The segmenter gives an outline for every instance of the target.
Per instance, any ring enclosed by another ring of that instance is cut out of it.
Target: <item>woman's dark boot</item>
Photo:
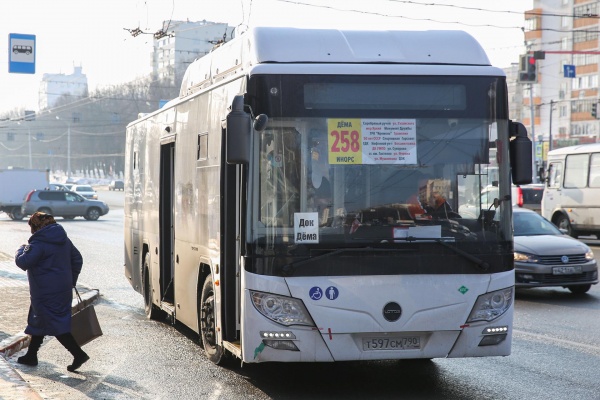
[[[83,365],[90,358],[81,348],[77,343],[71,333],[68,333],[56,336],[57,340],[71,353],[74,357],[73,363],[67,367],[67,371],[73,372]]]
[[[30,343],[28,347],[27,353],[23,356],[19,357],[17,360],[18,363],[31,366],[37,366],[38,362],[37,353],[43,341],[44,336],[40,336],[32,335],[31,338]]]

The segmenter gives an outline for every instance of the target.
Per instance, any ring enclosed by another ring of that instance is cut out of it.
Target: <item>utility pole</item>
[[[537,167],[536,158],[537,152],[535,134],[535,121],[534,116],[535,118],[533,99],[533,83],[530,83],[529,86],[530,113],[531,127],[531,133],[533,152],[532,162],[533,180],[534,183],[537,183]]]
[[[548,150],[551,151],[553,146],[552,129],[552,118],[554,103],[555,103],[552,99],[550,102],[550,110],[549,129],[549,146]]]

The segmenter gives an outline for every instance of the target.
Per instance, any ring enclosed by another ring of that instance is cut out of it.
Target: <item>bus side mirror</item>
[[[250,115],[244,111],[244,98],[241,94],[234,97],[231,109],[226,118],[226,130],[225,134],[226,148],[226,162],[229,164],[246,164],[249,162],[252,125],[252,120]]]
[[[532,164],[532,142],[527,136],[527,131],[523,124],[517,122],[509,121],[510,126],[509,127],[510,137],[515,137],[510,142],[509,148],[510,156],[512,178],[513,184],[517,185],[524,184],[528,184],[532,182],[533,175]]]
[[[233,100],[231,110],[228,114],[226,120],[225,134],[226,148],[226,162],[229,164],[247,164],[249,161],[252,136],[253,129],[259,132],[263,131],[266,127],[268,122],[268,117],[264,114],[260,114],[252,121],[252,116],[244,111],[244,99],[243,95],[236,95]]]

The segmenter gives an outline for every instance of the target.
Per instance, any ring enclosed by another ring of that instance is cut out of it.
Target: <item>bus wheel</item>
[[[214,287],[210,273],[206,278],[204,282],[198,307],[199,317],[199,328],[201,340],[208,359],[215,364],[221,363],[223,356],[223,348],[217,344],[216,328],[215,301]]]
[[[574,294],[583,294],[589,291],[591,287],[591,284],[587,284],[589,285],[584,285],[568,286],[567,288]]]
[[[150,280],[149,265],[148,257],[145,257],[144,261],[143,274],[143,293],[145,309],[145,314],[147,318],[152,320],[156,320],[160,319],[161,315],[161,311],[152,303],[152,285]]]
[[[578,233],[572,229],[572,227],[567,217],[566,216],[561,214],[556,219],[555,225],[560,229],[566,230],[568,235],[572,237],[576,238],[578,237]]]

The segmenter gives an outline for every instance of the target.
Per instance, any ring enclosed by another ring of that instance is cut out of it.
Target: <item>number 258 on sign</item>
[[[361,140],[362,136],[361,129],[361,119],[328,119],[328,134],[329,164],[362,164],[362,149]]]

